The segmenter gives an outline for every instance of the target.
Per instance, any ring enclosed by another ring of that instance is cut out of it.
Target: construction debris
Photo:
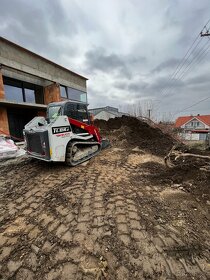
[[[2,135],[0,135],[0,160],[11,159],[11,158],[15,158],[24,154],[25,154],[25,151],[21,148],[20,148],[15,144],[13,140],[12,141],[9,137]]]
[[[192,152],[190,152],[190,150],[187,146],[183,145],[174,145],[168,154],[164,159],[165,160],[165,164],[170,167],[180,165],[186,165],[199,168],[206,167],[202,170],[208,170],[210,167],[210,152],[204,151],[206,152],[203,152],[199,150],[192,150]]]

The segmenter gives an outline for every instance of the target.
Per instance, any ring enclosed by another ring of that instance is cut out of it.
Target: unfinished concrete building
[[[23,138],[22,132],[25,124],[37,115],[45,115],[48,102],[49,103],[68,99],[87,102],[87,90],[86,86],[87,78],[77,74],[57,64],[18,45],[1,37],[0,38],[0,134],[8,134],[18,138]]]

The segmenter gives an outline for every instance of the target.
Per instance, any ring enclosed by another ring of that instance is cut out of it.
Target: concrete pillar
[[[1,71],[0,69],[0,99],[4,99],[5,97],[4,89],[3,78]]]
[[[52,84],[44,88],[44,104],[46,104],[46,105],[52,102],[57,102],[61,100],[60,95],[60,88],[59,84],[53,83],[55,84]]]
[[[7,112],[6,108],[0,106],[0,134],[7,133],[5,134],[9,134],[9,128],[8,121]],[[0,72],[0,99],[4,99],[5,97],[4,88],[3,79],[1,71]]]

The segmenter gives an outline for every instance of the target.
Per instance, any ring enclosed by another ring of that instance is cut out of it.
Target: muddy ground
[[[112,144],[111,148],[105,150],[86,164],[71,169],[62,164],[51,164],[23,157],[16,160],[0,163],[0,204],[1,208],[0,225],[0,279],[133,279],[210,279],[210,233],[209,229],[210,189],[210,173],[197,166],[188,163],[169,168],[165,166],[163,157],[174,144],[174,140],[157,129],[151,128],[146,124],[137,122],[131,118],[119,121],[100,124],[102,134],[107,134],[111,140]],[[147,130],[150,136],[146,136]]]

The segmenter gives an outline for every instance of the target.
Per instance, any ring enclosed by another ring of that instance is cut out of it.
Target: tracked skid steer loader
[[[80,102],[68,101],[49,103],[47,110],[47,118],[41,117],[35,117],[27,124],[26,124],[23,132],[26,146],[26,151],[29,156],[45,161],[62,162],[66,162],[66,165],[75,166],[91,158],[100,152],[101,149],[106,147],[110,144],[108,140],[102,140],[98,129],[90,123],[90,117],[87,110],[87,104]]]

